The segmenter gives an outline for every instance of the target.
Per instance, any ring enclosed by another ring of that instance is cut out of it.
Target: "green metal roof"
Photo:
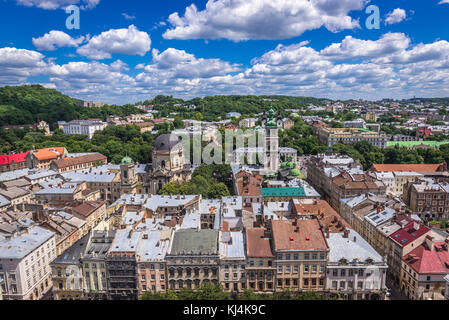
[[[262,197],[304,197],[306,196],[305,191],[303,187],[287,187],[283,188],[262,188],[261,191]]]
[[[442,142],[436,141],[388,141],[387,143],[387,147],[392,147],[396,146],[409,148],[420,145],[426,145],[431,147],[438,148],[442,145],[447,144],[449,144],[449,141],[440,141]]]
[[[121,160],[121,164],[133,164],[133,160],[131,158],[127,156],[126,156]]]

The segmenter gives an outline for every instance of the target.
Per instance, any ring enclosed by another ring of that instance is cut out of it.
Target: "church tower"
[[[130,157],[127,156],[122,159],[120,166],[121,180],[121,194],[128,193],[135,193],[135,190],[138,180],[135,169],[135,165],[133,161]]]
[[[279,146],[278,127],[274,115],[274,111],[272,107],[269,111],[269,115],[268,120],[265,125],[265,149],[266,159],[265,170],[269,173],[275,173],[279,170],[280,166],[280,153]]]

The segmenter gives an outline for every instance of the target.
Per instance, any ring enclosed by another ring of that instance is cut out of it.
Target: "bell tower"
[[[280,166],[280,153],[279,146],[278,127],[274,115],[274,111],[271,106],[269,113],[268,120],[265,125],[265,153],[266,157],[265,170],[268,173],[275,173],[279,170]]]

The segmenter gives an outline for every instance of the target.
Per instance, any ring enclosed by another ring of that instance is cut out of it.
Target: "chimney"
[[[299,233],[299,226],[296,226],[294,233],[295,231],[295,233]]]
[[[355,236],[354,235],[353,241],[356,242],[357,241],[357,237]]]
[[[271,232],[267,229],[265,229],[263,237],[264,238],[268,239],[271,238]]]
[[[416,230],[416,231],[420,229],[420,224],[416,221],[414,221],[413,226],[414,230]]]
[[[348,238],[349,234],[349,230],[347,229],[345,229],[343,236],[344,238]]]

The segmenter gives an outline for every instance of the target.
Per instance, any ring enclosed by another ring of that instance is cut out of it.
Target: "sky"
[[[212,95],[277,95],[310,96],[334,99],[360,99],[377,100],[385,98],[401,99],[415,97],[449,97],[449,0],[202,0],[192,1],[170,0],[0,0],[0,86],[38,83],[58,90],[75,98],[116,104],[135,103],[162,94],[187,99]],[[65,10],[70,4],[79,7],[79,29],[67,29],[66,22],[70,15]],[[379,10],[379,29],[368,28],[366,22],[373,13],[366,8],[375,5]]]

